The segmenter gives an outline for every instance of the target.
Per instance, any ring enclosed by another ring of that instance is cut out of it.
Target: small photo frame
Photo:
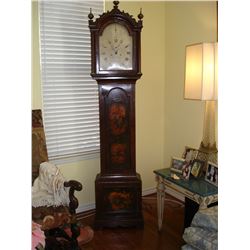
[[[187,147],[186,145],[185,150],[182,157],[183,158],[188,162],[190,162],[194,160],[197,156],[198,152],[198,149],[193,148],[188,146]]]
[[[185,159],[174,157],[172,157],[170,170],[177,173],[182,173],[183,163],[184,165]]]
[[[191,172],[192,176],[197,177],[195,178],[199,177],[202,170],[204,168],[205,162],[197,159],[193,159],[195,160],[192,163]]]
[[[215,164],[211,162],[208,162],[207,164],[207,168],[205,178],[206,181],[216,186],[218,186],[218,166]]]
[[[182,174],[183,179],[185,180],[189,180],[191,169],[191,164],[189,162],[185,162],[183,165]]]

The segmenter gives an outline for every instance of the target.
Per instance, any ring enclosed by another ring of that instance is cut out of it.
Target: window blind
[[[43,102],[43,115],[47,147],[49,160],[63,162],[70,161],[76,158],[84,158],[92,156],[99,152],[99,119],[98,90],[97,83],[90,77],[91,67],[90,34],[88,26],[88,16],[91,7],[95,17],[103,12],[103,1],[41,1],[39,5],[40,21],[40,45],[41,67],[42,90]]]

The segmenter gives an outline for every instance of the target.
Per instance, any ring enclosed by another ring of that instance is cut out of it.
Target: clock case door
[[[115,5],[111,12],[104,13],[95,22],[89,19],[89,26],[91,34],[91,51],[92,63],[91,76],[98,82],[99,96],[100,125],[101,161],[101,172],[96,176],[95,185],[96,205],[95,228],[110,227],[143,227],[144,223],[142,214],[141,205],[142,184],[140,175],[136,173],[135,154],[135,88],[136,80],[141,77],[140,66],[140,34],[142,26],[142,20],[137,21],[128,14],[120,11],[116,5]],[[106,26],[112,23],[118,23],[125,26],[133,38],[133,59],[132,70],[117,70],[99,71],[100,56],[99,51],[99,38]]]
[[[114,176],[119,177],[132,176],[136,176],[135,155],[135,84],[130,82],[131,80],[121,82],[116,80],[110,80],[106,82],[98,85],[99,89],[100,129],[101,153],[101,176]]]

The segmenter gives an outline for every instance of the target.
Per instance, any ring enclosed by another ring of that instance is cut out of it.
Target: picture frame
[[[191,166],[192,166],[190,162],[186,162],[186,160],[183,165],[182,174],[183,179],[185,180],[189,180],[190,175],[191,171]]]
[[[170,170],[174,172],[179,173],[181,174],[182,172],[183,165],[185,161],[185,159],[176,157],[172,157]]]
[[[210,183],[216,186],[218,186],[218,166],[214,163],[208,161],[207,166],[205,177],[205,180]]]
[[[191,170],[192,177],[193,175],[196,178],[198,178],[200,175],[204,167],[205,163],[206,162],[196,159],[194,159],[192,163]]]
[[[187,146],[185,146],[185,150],[182,156],[182,158],[183,158],[188,162],[192,162],[197,157],[199,149],[198,151],[198,149]]]

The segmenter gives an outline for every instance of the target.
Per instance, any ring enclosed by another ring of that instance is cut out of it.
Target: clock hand
[[[109,39],[108,42],[112,50],[114,50],[114,47],[111,41]]]

